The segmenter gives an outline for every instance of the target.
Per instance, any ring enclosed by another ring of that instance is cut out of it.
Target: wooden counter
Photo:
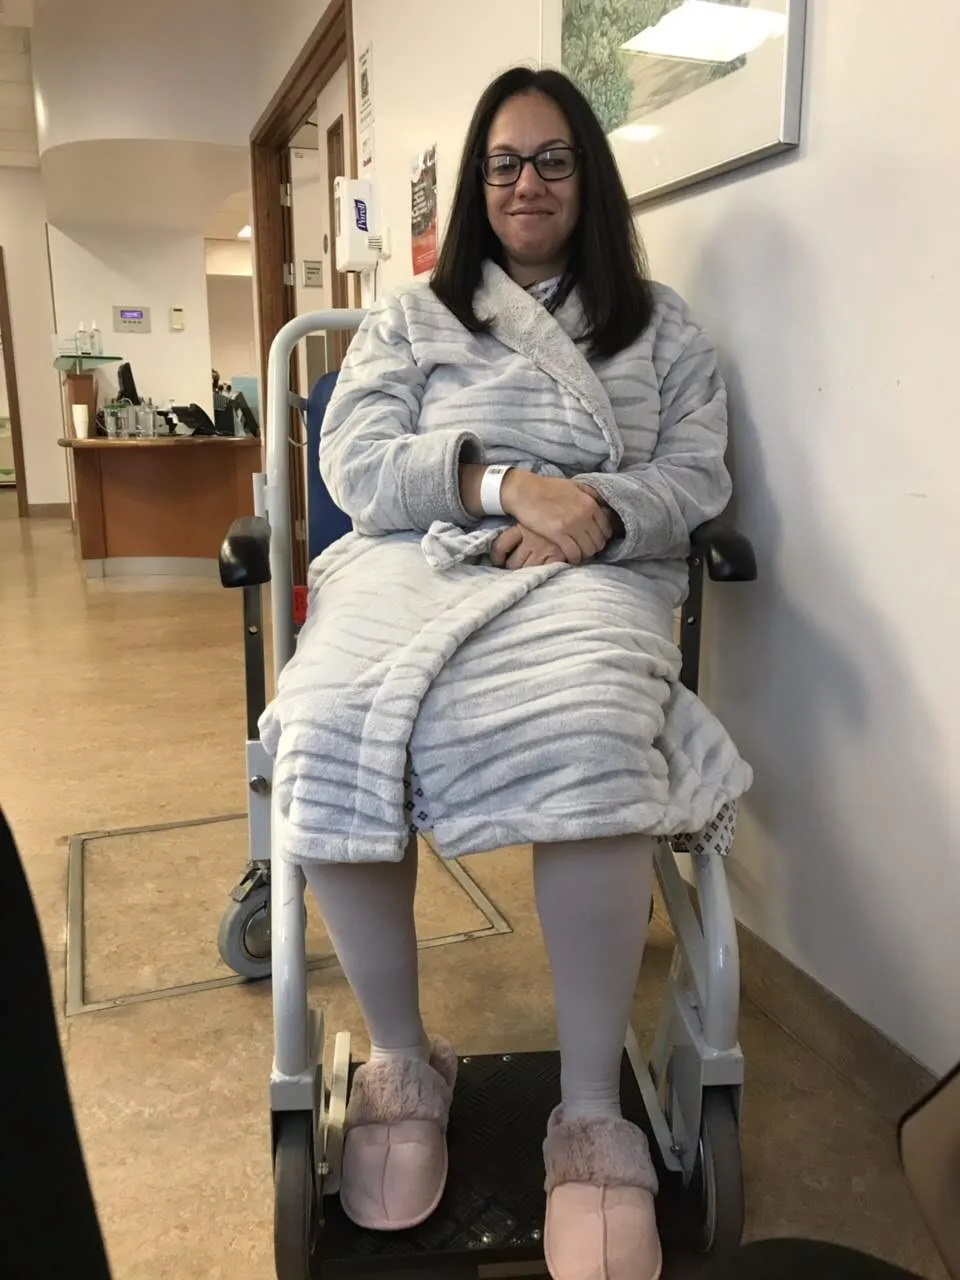
[[[236,517],[253,514],[252,476],[261,469],[261,440],[225,437],[166,437],[120,440],[98,437],[86,439],[60,439],[59,444],[71,452],[75,479],[77,524],[84,568],[88,577],[164,574],[209,574],[215,572],[217,554],[225,533]]]

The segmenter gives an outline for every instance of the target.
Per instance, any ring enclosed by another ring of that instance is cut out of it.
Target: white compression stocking
[[[413,840],[401,863],[315,864],[303,866],[306,880],[315,897],[343,971],[359,1003],[371,1038],[372,1059],[399,1057],[429,1058],[429,1048],[419,1009],[418,955],[414,911],[418,864],[417,843]]]
[[[565,1119],[589,1116],[619,1116],[621,1057],[645,941],[652,884],[654,842],[647,837],[633,836],[534,846],[534,876],[537,905],[553,975],[561,1057],[562,1099]]]

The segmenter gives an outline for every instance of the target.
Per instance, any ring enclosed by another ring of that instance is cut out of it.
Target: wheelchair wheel
[[[277,1116],[276,1142],[274,1158],[275,1205],[274,1222],[274,1249],[277,1280],[311,1280],[313,1259],[320,1228],[319,1198],[315,1166],[314,1117],[311,1112],[287,1112]]]
[[[690,1243],[698,1252],[720,1257],[728,1255],[739,1247],[743,1233],[745,1212],[742,1164],[739,1130],[733,1097],[726,1088],[709,1088],[704,1091],[702,1116],[697,1158],[691,1182],[686,1192],[689,1207]]]
[[[254,980],[269,976],[271,968],[270,889],[267,883],[254,888],[239,902],[231,899],[221,920],[218,932],[218,950],[225,964],[243,978]]]

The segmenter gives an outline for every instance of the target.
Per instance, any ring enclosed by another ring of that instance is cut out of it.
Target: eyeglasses
[[[544,149],[533,155],[524,156],[514,152],[498,152],[481,159],[480,166],[484,181],[491,186],[513,186],[518,182],[526,164],[530,162],[541,179],[546,182],[562,181],[572,176],[577,167],[578,153],[573,147],[559,146]]]

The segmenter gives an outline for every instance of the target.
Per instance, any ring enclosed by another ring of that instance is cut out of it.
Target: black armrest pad
[[[269,543],[270,537],[270,525],[264,517],[242,517],[233,522],[221,547],[219,555],[219,567],[221,583],[226,587],[245,587],[265,584],[270,581]]]
[[[717,519],[706,522],[695,530],[691,537],[692,553],[702,555],[711,580],[722,582],[741,582],[754,581],[757,577],[757,562],[751,542],[742,534]]]

